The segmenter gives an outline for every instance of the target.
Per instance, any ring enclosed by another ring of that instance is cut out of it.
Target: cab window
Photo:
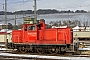
[[[35,30],[37,28],[34,26],[29,26],[29,30]]]
[[[24,30],[27,31],[27,26],[26,27],[25,25]]]

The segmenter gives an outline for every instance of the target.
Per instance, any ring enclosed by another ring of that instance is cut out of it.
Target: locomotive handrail
[[[90,29],[73,29],[73,31],[82,31],[87,32],[85,31],[90,31]]]

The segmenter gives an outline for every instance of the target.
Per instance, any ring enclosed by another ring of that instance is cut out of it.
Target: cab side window
[[[29,26],[29,30],[35,30],[37,28],[34,26]]]
[[[27,26],[25,26],[24,30],[27,31]]]

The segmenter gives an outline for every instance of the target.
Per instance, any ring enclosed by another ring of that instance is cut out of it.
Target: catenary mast
[[[5,4],[4,2],[5,10],[5,24],[6,28],[5,33],[6,31],[5,38],[5,47],[7,48],[8,41],[7,36],[7,27],[8,29],[7,22],[7,0],[4,0]]]
[[[34,0],[34,23],[37,23],[36,19],[37,21],[37,11],[36,4],[36,0]]]

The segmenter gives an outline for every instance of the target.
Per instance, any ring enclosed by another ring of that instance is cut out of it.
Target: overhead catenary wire
[[[59,7],[57,8],[63,9],[67,9],[78,8],[86,7],[90,7],[90,5],[86,5],[84,6],[79,6],[67,7]]]
[[[8,5],[14,5],[21,4],[19,5],[23,4],[22,5],[32,0],[26,0],[13,2],[8,2],[9,0],[7,2]],[[0,3],[0,6],[3,6],[4,4],[5,3]]]
[[[18,3],[25,3],[30,1],[32,0],[25,0],[27,1],[24,0],[22,1],[13,2],[9,2],[6,4],[11,3],[13,4],[14,2],[15,4]],[[11,18],[7,18],[7,22],[8,21],[14,20],[14,18],[10,19]],[[25,17],[19,17],[21,18],[15,18],[17,19],[21,19]],[[0,19],[0,22],[6,21],[2,19],[3,20]],[[29,17],[31,16],[26,16]],[[1,2],[1,4],[2,4],[2,3]],[[4,7],[3,8],[4,10]]]
[[[22,19],[26,17],[30,17],[34,16],[33,14],[32,16],[28,16],[16,18],[16,20],[18,19]],[[15,20],[15,18],[7,18],[7,21],[10,21]],[[0,19],[0,22],[6,21],[2,19],[3,20]]]
[[[17,1],[11,2],[8,0],[7,4],[10,5],[14,5],[21,4],[19,5],[23,4],[22,5],[30,1],[32,2],[34,0],[27,0]],[[59,7],[57,8],[64,9],[69,9],[72,8],[70,9],[75,8],[80,8],[85,7],[89,7],[90,5],[81,6],[83,5],[79,6],[75,6],[69,7],[61,7],[63,8]],[[4,5],[2,4],[4,3],[0,3],[0,6]]]
[[[21,1],[11,2],[8,0],[8,4],[14,4],[21,3],[25,3],[33,0],[23,0]],[[90,5],[86,5],[88,6],[76,6],[72,7],[60,8],[61,9],[73,8],[82,7],[86,7],[90,6]],[[7,21],[11,20],[12,19],[8,19]],[[1,2],[0,4],[2,4]],[[19,19],[18,17],[17,19]],[[1,21],[3,21],[2,19]]]
[[[8,0],[7,4],[11,5],[14,4],[12,5],[20,4],[24,4],[30,1],[32,2],[34,0],[27,0],[17,1],[11,2]],[[83,5],[79,6],[69,7],[61,7],[63,8],[57,7],[61,9],[62,9],[75,8],[88,7],[90,6],[90,5],[81,6]],[[4,3],[0,3],[0,6],[4,5],[2,4]]]
[[[7,3],[12,4],[14,5],[15,4],[24,4],[30,1],[32,2],[34,0],[23,0],[22,1],[10,2]],[[84,5],[86,6],[78,5],[80,6],[76,6],[68,7],[61,7],[63,8],[58,7],[58,8],[63,9],[74,8],[78,8],[85,7],[89,7],[90,5]],[[38,1],[39,1],[40,0],[38,0]]]
[[[25,0],[27,1],[24,0],[23,1],[19,1],[13,2],[8,2],[9,5],[13,5],[20,4],[24,4],[32,0]]]

